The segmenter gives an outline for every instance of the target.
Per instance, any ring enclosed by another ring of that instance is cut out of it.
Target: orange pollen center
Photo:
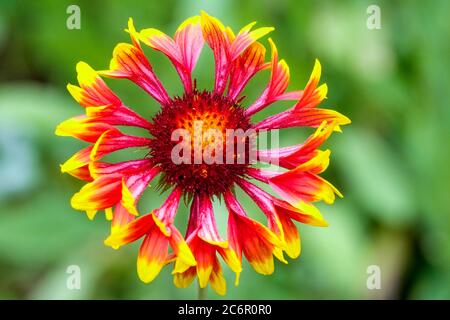
[[[226,98],[209,92],[199,92],[195,91],[180,98],[175,98],[170,105],[164,106],[160,112],[153,118],[153,125],[150,131],[153,137],[150,144],[150,155],[154,162],[161,167],[162,177],[160,181],[161,185],[180,186],[186,194],[201,193],[211,195],[217,195],[229,190],[235,182],[237,177],[245,175],[248,165],[250,144],[247,137],[234,135],[235,131],[246,132],[251,127],[249,119],[245,116],[243,108],[237,103]],[[237,143],[243,143],[245,147],[239,153]],[[243,161],[235,161],[243,157]]]

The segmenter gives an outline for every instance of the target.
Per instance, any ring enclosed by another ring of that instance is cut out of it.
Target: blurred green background
[[[319,57],[323,67],[323,80],[329,85],[329,95],[323,106],[338,110],[351,118],[353,123],[326,143],[333,150],[331,166],[324,175],[346,195],[333,206],[320,206],[330,225],[327,229],[300,225],[303,251],[300,258],[284,265],[277,262],[275,274],[267,277],[257,274],[245,263],[239,287],[232,286],[232,274],[226,272],[229,299],[387,299],[450,299],[450,293],[450,107],[449,89],[450,51],[449,1],[292,1],[287,0],[217,1],[172,0],[168,1],[0,1],[0,299],[188,299],[196,297],[196,284],[187,289],[174,288],[168,267],[151,285],[142,284],[137,278],[135,264],[138,248],[135,244],[116,251],[102,245],[110,227],[101,214],[92,222],[71,208],[69,202],[71,195],[81,187],[81,182],[59,172],[59,165],[83,145],[73,139],[54,136],[54,128],[60,121],[84,111],[71,98],[65,87],[68,82],[76,83],[75,64],[82,59],[97,69],[107,68],[115,43],[130,41],[124,31],[128,17],[133,17],[138,29],[156,27],[172,35],[180,21],[204,9],[236,30],[254,19],[261,25],[277,27],[272,36],[291,69],[291,90],[303,88],[312,69],[314,58]],[[159,106],[135,86],[124,80],[107,81],[120,95],[124,102],[149,118]],[[146,50],[157,73],[172,94],[181,94],[181,86],[171,64],[160,54]],[[211,52],[205,47],[195,74],[201,87],[211,87],[213,74]],[[367,8],[370,4],[380,5],[382,27],[379,31],[366,28]],[[67,290],[67,268],[71,265],[80,265],[82,276],[81,290]],[[67,30],[67,6],[77,4],[81,10],[81,30]],[[376,264],[381,268],[381,290],[367,290],[367,267]],[[282,145],[298,143],[310,130],[290,129],[280,132]],[[150,188],[143,197],[142,210],[158,207],[164,197]],[[267,73],[251,82],[244,105],[259,94],[267,79]],[[226,220],[226,212],[218,206],[216,215],[222,226]],[[187,209],[182,205],[178,214],[181,220],[186,219]],[[266,115],[289,104],[269,107]],[[219,297],[210,291],[210,298]]]

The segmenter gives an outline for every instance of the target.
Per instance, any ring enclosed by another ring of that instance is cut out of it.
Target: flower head
[[[270,27],[254,28],[255,22],[245,26],[236,34],[217,19],[203,12],[198,16],[191,17],[182,23],[173,38],[154,28],[137,31],[131,18],[126,31],[130,34],[131,42],[116,45],[108,70],[96,71],[83,61],[77,64],[78,86],[68,84],[68,91],[85,110],[85,114],[63,121],[56,129],[56,135],[74,137],[89,144],[61,165],[61,171],[87,182],[72,198],[71,205],[93,219],[98,211],[104,210],[107,219],[111,221],[111,233],[104,243],[114,249],[135,241],[142,241],[138,256],[137,269],[139,277],[145,283],[151,282],[166,264],[173,265],[174,284],[179,287],[187,287],[197,276],[200,287],[210,285],[218,294],[226,294],[226,282],[222,272],[222,261],[235,273],[238,284],[244,256],[258,273],[268,275],[274,271],[274,257],[287,264],[284,253],[293,258],[300,256],[300,236],[294,221],[317,226],[327,226],[326,222],[313,203],[319,201],[331,204],[340,192],[320,175],[328,167],[330,151],[319,149],[333,132],[350,123],[349,119],[336,111],[317,108],[327,95],[327,86],[320,83],[321,67],[317,59],[310,78],[303,90],[287,92],[290,76],[288,64],[280,58],[274,42],[268,38],[272,57],[266,62],[266,48],[259,40],[272,31]],[[152,119],[145,119],[130,108],[107,86],[102,77],[128,79],[143,89],[160,104],[161,108]],[[312,127],[316,130],[305,142],[298,145],[270,150],[259,150],[253,140],[263,131],[290,127]],[[178,73],[185,92],[181,96],[170,97],[142,49],[143,44],[166,55]],[[215,61],[214,86],[211,91],[198,89],[192,74],[205,43],[211,50]],[[139,215],[138,202],[144,191],[158,175],[160,188],[172,191],[162,205],[147,214]],[[254,103],[244,103],[242,92],[251,78],[267,68],[271,72],[268,83]],[[267,220],[266,224],[258,222],[247,215],[233,192],[239,186],[260,208]],[[103,160],[107,155],[128,148],[144,148],[148,153],[144,158],[112,163]],[[227,235],[221,235],[217,227],[212,203],[214,199],[222,199],[228,211]],[[280,100],[293,100],[293,107],[255,123],[252,116]],[[175,217],[182,197],[190,206],[189,222],[184,237],[175,225]],[[145,129],[148,134],[141,136],[128,135],[120,130],[118,126],[132,126]],[[255,166],[255,162],[277,164],[282,170],[266,170]],[[267,184],[281,199],[265,191],[256,184]]]

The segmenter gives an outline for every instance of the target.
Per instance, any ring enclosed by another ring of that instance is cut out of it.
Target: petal
[[[258,168],[254,168],[250,167],[252,168],[248,168],[247,172],[248,176],[265,183],[269,183],[268,182],[270,178],[278,175],[280,173],[270,171],[266,171]]]
[[[317,154],[317,156],[291,170],[285,173],[291,172],[291,174],[306,172],[308,171],[312,173],[317,174],[321,173],[325,171],[329,164],[329,159],[331,152],[330,150],[326,150]]]
[[[345,125],[351,123],[350,119],[339,113],[333,110],[323,109],[316,109],[316,107],[326,96],[328,90],[326,84],[317,87],[320,80],[321,68],[319,61],[317,59],[309,80],[304,90],[300,92],[291,93],[289,98],[299,95],[299,100],[292,108],[281,113],[267,118],[263,120],[253,127],[256,129],[276,129],[302,126],[319,127],[323,121],[332,122],[336,122],[335,131],[340,131],[340,125]],[[254,106],[250,106],[247,110],[247,114],[253,114],[256,110],[260,110],[261,101],[257,100]],[[287,96],[282,96],[283,100]]]
[[[230,48],[230,58],[232,62],[245,50],[259,39],[275,29],[272,27],[264,27],[260,28],[250,31],[252,27],[256,24],[256,22],[252,22],[240,30],[239,32],[233,41]]]
[[[178,28],[175,34],[174,39],[178,45],[180,49],[183,65],[187,70],[191,72],[195,67],[203,47],[204,42],[201,25],[200,18],[199,16],[194,16],[185,20]]]
[[[133,173],[140,170],[146,170],[153,167],[148,159],[140,159],[138,160],[133,160],[116,163],[113,164],[104,162],[91,162],[89,166],[90,171],[93,177],[96,178],[100,176],[114,174],[118,173],[124,175],[128,174]],[[155,170],[160,171],[156,169],[156,167]]]
[[[320,80],[321,72],[321,65],[318,59],[316,59],[314,67],[312,73],[308,82],[302,94],[302,95],[297,103],[294,107],[297,111],[304,108],[313,108],[317,106],[322,100],[326,98],[326,96],[328,89],[326,84],[321,85],[317,89],[317,86]]]
[[[179,288],[186,288],[192,283],[195,278],[196,274],[196,267],[192,267],[181,273],[175,273],[173,274],[174,278],[174,285]]]
[[[170,244],[173,249],[176,256],[175,267],[173,273],[177,273],[185,271],[191,267],[196,265],[197,263],[195,258],[189,247],[181,234],[174,226],[170,226],[171,230]]]
[[[230,83],[228,89],[228,96],[232,99],[236,99],[248,82],[256,73],[265,68],[269,66],[264,63],[266,50],[264,46],[258,42],[255,42],[245,50],[242,55],[237,58],[234,62],[230,72]]]
[[[109,176],[104,176],[89,183],[82,187],[78,193],[74,194],[71,200],[71,204],[74,209],[87,211],[100,210],[112,207],[114,205],[120,201],[121,197],[121,177],[118,175],[111,175]]]
[[[297,91],[286,92],[280,95],[277,100],[293,100],[298,101],[301,97],[303,93],[303,91],[301,90]]]
[[[287,202],[276,198],[274,198],[274,205],[279,216],[289,216],[290,218],[302,223],[311,225],[315,226],[319,226],[324,227],[329,225],[324,219],[320,212],[316,207],[311,204],[301,201],[298,202],[295,207]]]
[[[151,228],[155,225],[155,216],[151,213],[140,217],[134,220],[122,227],[116,230],[104,241],[105,245],[110,246],[115,249],[127,244],[133,242],[142,237],[149,232]]]
[[[238,226],[236,222],[236,219],[233,214],[229,214],[228,219],[227,234],[228,238],[228,242],[230,246],[234,253],[235,252],[239,262],[240,265],[242,261],[242,245],[240,241],[239,234]]]
[[[276,235],[259,222],[250,218],[246,215],[244,210],[231,193],[227,192],[224,197],[229,212],[234,214],[230,216],[235,216],[234,220],[238,221],[241,225],[242,224],[247,226],[243,230],[248,229],[247,232],[252,230],[260,237],[264,239],[269,243],[276,246],[281,246],[282,244]]]
[[[113,57],[110,63],[110,69],[105,71],[98,71],[99,74],[110,77],[117,78],[126,78],[134,82],[145,90],[160,103],[164,105],[169,103],[170,99],[166,91],[159,80],[154,73],[152,68],[148,60],[145,56],[141,48],[125,43],[119,43],[115,48],[113,52]]]
[[[146,169],[141,168],[140,167],[141,171],[122,179],[122,193],[121,204],[127,211],[129,213],[133,215],[138,216],[138,211],[136,206],[138,200],[151,181],[159,172],[159,168],[155,167],[156,168]]]
[[[242,250],[247,259],[254,269],[259,273],[267,275],[272,273],[274,269],[273,258],[274,249],[282,245],[276,235],[258,222],[243,215],[243,210],[232,194],[229,192],[225,194],[225,201],[229,211],[229,219],[228,228],[229,232],[228,239],[233,249],[237,252]]]
[[[176,187],[167,198],[161,207],[155,210],[154,211],[154,215],[163,223],[167,225],[172,224],[174,220],[180,201],[182,192],[180,188]],[[170,234],[170,230],[166,231]]]
[[[268,219],[268,225],[270,230],[278,236],[281,241],[284,238],[282,226],[275,208],[273,201],[274,197],[255,185],[243,179],[238,180],[238,184],[252,199],[261,209]]]
[[[216,222],[211,201],[209,197],[205,195],[201,196],[199,211],[200,209],[199,218],[200,220],[198,228],[199,228],[198,235],[201,239],[213,245],[219,246],[225,248],[228,246],[227,242],[222,239],[217,228]]]
[[[157,29],[145,29],[140,32],[140,39],[146,44],[156,50],[163,52],[173,63],[182,81],[187,92],[192,92],[192,82],[191,75],[192,71],[195,66],[203,46],[204,42],[201,29],[199,16],[194,16],[184,21],[177,30],[173,39]]]
[[[111,125],[130,125],[147,128],[150,126],[149,122],[122,104],[121,100],[116,96],[100,77],[97,72],[93,70],[90,66],[83,62],[79,62],[77,65],[78,79],[80,87],[68,84],[67,88],[76,101],[86,108],[87,115],[91,121],[107,123]]]
[[[335,122],[338,125],[333,129],[336,131],[340,131],[340,125],[346,125],[351,123],[350,119],[336,111],[327,109],[307,108],[297,111],[292,108],[276,115],[271,116],[254,125],[254,129],[260,130],[265,129],[271,130],[285,128],[304,126],[315,127],[319,127],[325,120],[329,123]]]
[[[329,151],[323,153],[317,157],[312,159],[306,163],[301,165],[296,168],[276,176],[269,179],[269,183],[276,192],[286,200],[295,206],[300,200],[307,202],[314,202],[323,200],[328,204],[332,204],[335,199],[334,193],[342,196],[337,189],[324,179],[316,175],[315,173],[320,173],[327,167],[329,160]]]
[[[324,122],[322,121],[326,121],[329,123],[334,122],[338,125],[333,129],[336,131],[341,131],[339,125],[346,125],[351,123],[351,120],[347,117],[336,111],[327,109],[309,108],[307,109],[303,109],[297,114],[301,116],[292,120],[290,127],[295,126],[301,126],[318,127]]]
[[[234,273],[236,274],[235,283],[236,287],[239,283],[239,280],[240,274],[242,271],[242,265],[236,253],[231,247],[226,247],[228,248],[218,248],[217,250],[222,257],[225,262]]]
[[[89,167],[88,165],[84,165],[84,166],[79,167],[67,172],[68,173],[74,177],[81,180],[88,181],[88,182],[93,181],[93,179],[89,171]]]
[[[95,122],[101,122],[106,123],[110,125],[117,125],[132,126],[141,127],[147,129],[151,126],[149,122],[133,111],[127,107],[123,105],[118,106],[110,105],[104,105],[106,106],[86,107],[86,114],[90,121]]]
[[[216,293],[222,296],[226,295],[226,281],[223,275],[221,266],[217,258],[214,261],[213,265],[213,269],[210,275],[210,282],[211,286]]]
[[[79,62],[76,67],[78,75],[78,80],[80,87],[69,84],[67,87],[68,90],[77,102],[84,107],[96,106],[113,105],[118,106],[122,104],[119,98],[113,93],[99,76],[97,72],[92,69],[89,65],[84,62]]]
[[[325,120],[317,129],[304,143],[297,146],[294,146],[277,149],[267,150],[258,150],[258,160],[264,162],[276,164],[289,169],[294,168],[310,160],[314,157],[317,156],[320,151],[316,150],[318,148],[327,140],[333,131],[336,125],[335,123],[328,124]]]
[[[293,259],[297,258],[300,254],[301,250],[301,245],[299,233],[297,228],[290,218],[286,215],[279,215],[280,220],[283,230],[284,237],[285,247],[284,249],[288,256]]]
[[[77,178],[82,180],[89,181],[93,180],[91,175],[89,171],[88,165],[90,161],[90,154],[92,150],[92,145],[79,151],[69,158],[65,163],[61,165],[61,173],[68,173]]]
[[[139,41],[139,34],[136,30],[134,26],[133,19],[130,17],[128,20],[128,28],[124,30],[129,33],[134,46],[138,48],[141,48]]]
[[[218,252],[236,275],[237,282],[239,278],[239,275],[242,270],[241,264],[233,250],[228,247],[228,242],[223,240],[220,236],[215,222],[211,200],[207,195],[198,195],[194,197],[191,212],[187,234],[189,235],[188,241],[198,262],[198,266],[201,270],[197,271],[202,280],[202,285],[206,286],[212,272],[211,261],[217,255],[214,253]]]
[[[127,186],[125,182],[125,179],[122,179],[122,190],[121,205],[131,214],[135,216],[138,216],[139,214],[136,207],[136,200]]]
[[[117,129],[112,129],[103,133],[99,138],[95,144],[92,151],[90,156],[92,161],[96,161],[100,159],[110,153],[123,149],[133,147],[140,147],[147,146],[150,141],[148,138],[126,135],[121,132]]]
[[[113,212],[111,206],[110,208],[106,208],[105,210],[105,214],[106,220],[111,221],[113,217]]]
[[[140,248],[137,263],[137,270],[140,280],[145,283],[149,283],[155,279],[155,278],[160,272],[165,263],[168,253],[169,239],[158,229],[160,228],[153,227],[146,236]]]
[[[273,41],[269,37],[269,42],[271,46],[272,51],[271,72],[270,79],[268,84],[266,88],[261,95],[246,111],[246,115],[252,115],[266,107],[268,105],[280,99],[279,98],[284,92],[288,86],[290,77],[289,68],[285,61],[283,60],[278,61],[278,52],[276,47]]]
[[[195,252],[195,256],[197,263],[197,274],[199,281],[199,285],[201,288],[205,288],[209,281],[211,273],[212,273],[214,260],[217,259],[215,254],[216,250],[215,250],[214,246],[207,243],[198,238],[192,243],[193,249],[191,249]]]
[[[93,122],[85,116],[79,116],[66,120],[58,125],[54,133],[59,136],[70,136],[91,143],[95,143],[98,139],[104,132],[109,130],[114,129],[111,125],[105,123],[99,122]]]
[[[193,197],[193,200],[190,209],[190,211],[187,230],[186,233],[186,239],[195,236],[198,231],[200,219],[200,207],[201,197],[197,195]]]
[[[251,223],[248,222],[247,219],[241,217],[235,214],[230,214],[231,223],[234,223],[237,231],[238,240],[241,245],[243,253],[256,272],[267,275],[273,273],[274,269],[273,258],[272,256],[275,246],[267,241],[260,233],[263,227],[263,225],[259,226],[260,230],[254,230]]]
[[[225,28],[221,22],[217,18],[210,16],[203,11],[201,13],[201,25],[204,39],[209,45],[213,52],[215,63],[215,80],[214,91],[218,94],[222,94],[225,88],[229,71],[229,43],[225,35]]]
[[[216,18],[210,16],[203,11],[201,13],[201,24],[204,38],[213,51],[215,62],[215,82],[214,91],[218,94],[222,94],[226,86],[229,74],[233,63],[246,49],[260,38],[274,29],[270,27],[260,28],[253,31],[250,31],[255,22],[250,24],[241,29],[237,36],[235,37],[230,28],[225,28],[221,22]]]
[[[151,28],[147,28],[149,29],[144,29],[140,31],[139,36],[142,41],[147,45],[154,49],[162,52],[168,56],[172,61],[178,63],[176,64],[182,65],[182,59],[179,46],[172,38],[161,31],[157,29]]]
[[[132,214],[119,203],[115,206],[114,210],[111,225],[111,234],[117,233],[119,229],[120,229],[134,220],[135,220],[136,216]]]
[[[116,205],[113,216],[111,227],[111,233],[115,233],[121,227],[134,220],[137,215],[136,203],[152,179],[158,174],[160,169],[157,167],[149,168],[147,161],[140,165],[126,166],[127,162],[121,164],[111,165],[109,167],[121,167],[113,172],[122,174],[122,176],[132,174],[131,176],[127,176],[126,181],[122,177],[122,197],[121,202]],[[141,160],[137,160],[135,161],[129,161],[128,163],[134,163]],[[141,170],[138,174],[135,172]],[[129,167],[133,167],[132,171]],[[123,194],[128,192],[130,194]],[[124,190],[126,186],[126,190]]]

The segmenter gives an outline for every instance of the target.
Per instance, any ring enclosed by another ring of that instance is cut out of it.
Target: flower
[[[331,134],[351,121],[336,111],[317,108],[327,95],[327,85],[319,85],[322,65],[316,60],[310,79],[303,90],[286,92],[290,76],[288,64],[279,58],[275,43],[270,38],[271,60],[266,62],[266,48],[259,40],[274,29],[266,27],[253,29],[255,23],[250,23],[236,34],[215,18],[202,11],[200,16],[191,17],[180,25],[173,38],[156,29],[136,30],[130,18],[127,31],[132,43],[120,43],[115,47],[109,69],[96,71],[82,61],[77,64],[78,86],[69,84],[67,88],[76,101],[85,109],[85,114],[63,121],[56,129],[56,135],[73,137],[89,144],[61,165],[61,171],[87,182],[71,199],[72,207],[86,212],[92,220],[98,211],[104,210],[107,219],[111,221],[111,233],[104,243],[116,249],[131,242],[142,240],[138,256],[137,269],[139,277],[145,283],[151,282],[165,265],[173,265],[174,284],[179,287],[187,287],[197,276],[200,287],[210,286],[220,295],[226,294],[226,283],[222,270],[222,260],[237,275],[234,283],[238,284],[244,256],[258,273],[269,275],[274,271],[274,257],[286,264],[285,253],[292,258],[300,256],[300,237],[294,221],[317,226],[327,226],[326,222],[313,203],[319,201],[330,204],[342,193],[319,175],[328,167],[330,151],[319,149]],[[153,97],[162,107],[152,119],[145,119],[130,108],[107,86],[102,77],[129,79]],[[269,150],[256,150],[253,138],[264,131],[289,127],[313,127],[316,131],[299,145]],[[185,92],[180,96],[170,97],[143,51],[142,44],[166,55],[178,73]],[[212,90],[198,90],[192,74],[205,43],[211,48],[215,61],[214,86]],[[147,214],[139,215],[138,202],[144,191],[158,175],[160,188],[171,191],[164,204]],[[242,92],[251,78],[263,70],[270,70],[270,79],[255,102],[246,105]],[[234,193],[239,186],[261,209],[267,219],[266,225],[249,217]],[[104,161],[106,155],[128,148],[147,149],[146,157],[115,163]],[[219,234],[213,207],[213,199],[223,199],[228,212],[227,237]],[[294,100],[293,107],[255,123],[251,116],[281,100]],[[189,222],[184,237],[175,225],[175,217],[182,198],[190,205]],[[260,163],[279,164],[280,170],[272,171],[256,167],[250,156],[254,150]],[[141,127],[149,133],[144,136],[135,136],[120,131],[119,126]],[[258,184],[267,184],[280,198],[262,189]]]

